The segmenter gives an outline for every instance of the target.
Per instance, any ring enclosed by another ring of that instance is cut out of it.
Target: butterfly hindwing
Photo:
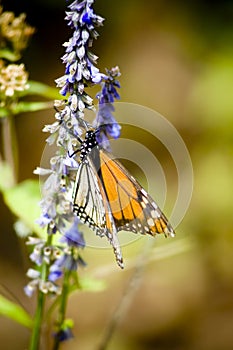
[[[107,237],[113,247],[117,262],[122,269],[123,267],[123,260],[117,235],[117,231],[115,225],[103,186],[97,173],[96,164],[92,162],[90,155],[87,155],[85,159],[81,162],[77,172],[73,195],[73,210],[79,218],[81,222],[86,223],[99,235]]]
[[[88,223],[90,227],[94,228],[96,226],[100,228],[104,227],[106,223],[104,212],[104,206],[102,198],[100,192],[97,178],[92,167],[91,167],[86,163],[81,163],[78,170],[76,178],[74,197],[74,202],[73,207],[74,211],[83,223]]]

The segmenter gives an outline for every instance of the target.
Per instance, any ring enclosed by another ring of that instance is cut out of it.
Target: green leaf
[[[35,81],[30,80],[28,81],[29,85],[29,89],[28,89],[24,91],[24,95],[39,95],[52,100],[57,99],[61,99],[62,97],[60,94],[58,89],[54,87],[51,87],[45,84]]]
[[[30,229],[41,237],[45,238],[45,231],[34,221],[40,217],[41,211],[39,206],[39,202],[41,199],[39,184],[39,182],[34,180],[26,180],[14,187],[7,190],[3,192],[5,202],[14,214],[22,220]]]
[[[3,191],[9,188],[11,188],[14,182],[14,179],[12,170],[10,166],[5,162],[1,162],[0,160],[0,191]]]
[[[25,112],[32,112],[47,109],[53,108],[54,102],[52,102],[56,99],[62,99],[58,89],[54,88],[42,83],[34,81],[28,81],[30,88],[18,93],[18,97],[22,98],[22,97],[30,95],[37,95],[45,98],[51,101],[21,101],[15,104],[11,103],[13,104],[8,108],[2,107],[0,109],[0,118],[6,117],[10,114],[17,114]]]
[[[29,314],[20,306],[7,299],[1,295],[0,296],[0,314],[13,320],[24,326],[29,327],[27,328],[32,328],[33,322]]]
[[[53,108],[53,102],[51,101],[49,102],[20,102],[15,105],[11,110],[13,114],[16,114],[26,112],[32,112],[46,109],[50,109]]]
[[[19,60],[20,59],[20,55],[17,53],[15,53],[11,51],[8,49],[1,49],[0,52],[0,57],[6,59],[11,62],[15,62]]]
[[[81,290],[93,292],[100,292],[106,289],[106,282],[102,280],[98,280],[93,278],[87,277],[81,277],[83,278],[79,278],[79,287]]]

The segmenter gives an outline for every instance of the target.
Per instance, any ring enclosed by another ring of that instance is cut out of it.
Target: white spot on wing
[[[155,218],[153,219],[160,217],[160,215],[158,211],[156,210],[152,210],[151,213],[152,218]]]
[[[149,218],[147,221],[148,225],[151,227],[155,226],[154,225],[154,222],[152,218]]]
[[[141,202],[141,206],[145,209],[146,208],[146,204],[143,202]]]
[[[166,227],[164,230],[164,234],[170,236],[171,237],[175,237],[175,234],[173,230],[172,231],[170,230]]]
[[[147,196],[148,195],[146,191],[145,191],[142,187],[141,192],[146,198]]]

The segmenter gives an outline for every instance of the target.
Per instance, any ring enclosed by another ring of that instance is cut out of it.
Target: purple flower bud
[[[118,123],[114,123],[112,124],[108,124],[106,127],[106,131],[109,135],[115,139],[119,138],[120,134],[121,127],[120,126]]]
[[[54,337],[58,339],[60,343],[61,342],[66,341],[72,338],[73,338],[73,334],[71,330],[71,328],[67,327],[63,329],[58,331],[58,332],[54,334]]]
[[[62,242],[66,242],[68,245],[69,246],[79,247],[81,248],[85,247],[85,242],[83,236],[83,235],[79,230],[78,226],[79,222],[79,218],[75,217],[72,225],[65,233],[62,239]]]
[[[63,273],[60,269],[56,268],[58,269],[53,268],[58,266],[55,265],[52,265],[50,269],[50,272],[48,278],[49,281],[54,282],[58,279],[63,275]]]

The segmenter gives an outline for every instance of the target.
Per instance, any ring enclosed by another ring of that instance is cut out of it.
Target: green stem
[[[41,328],[43,317],[44,310],[45,300],[46,295],[41,291],[39,291],[38,296],[38,300],[36,312],[34,319],[34,325],[33,329],[30,343],[29,350],[37,350],[39,349],[40,341]],[[48,274],[48,265],[44,261],[41,268],[41,280],[42,282],[47,280]],[[52,241],[52,235],[48,235],[47,242],[47,246],[51,245]]]
[[[13,175],[14,183],[15,184],[17,183],[18,175],[18,145],[16,132],[15,125],[15,119],[13,115],[12,114],[8,114],[8,116],[4,119],[3,128],[3,139],[4,155],[5,159],[9,164],[11,166]]]
[[[62,289],[60,306],[59,311],[57,324],[57,328],[58,332],[61,331],[64,323],[65,319],[66,310],[70,286],[69,285],[69,281],[71,273],[71,270],[66,269],[64,273],[64,276]],[[58,350],[60,345],[60,341],[59,337],[55,337],[54,346],[53,345],[53,350]]]
[[[40,333],[41,326],[43,315],[44,306],[45,302],[45,295],[43,292],[39,291],[37,308],[35,318],[32,336],[31,339],[29,350],[37,350],[39,349]]]

